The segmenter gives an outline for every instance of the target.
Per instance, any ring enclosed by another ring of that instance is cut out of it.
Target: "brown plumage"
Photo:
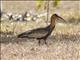
[[[28,31],[22,33],[18,35],[18,38],[34,38],[38,40],[40,41],[37,43],[41,44],[40,43],[41,38],[42,39],[46,42],[44,43],[47,44],[46,40],[48,37],[52,32],[55,27],[55,21],[58,17],[59,18],[63,19],[56,14],[54,14],[51,16],[51,20],[50,25],[46,26],[48,27],[39,28]]]

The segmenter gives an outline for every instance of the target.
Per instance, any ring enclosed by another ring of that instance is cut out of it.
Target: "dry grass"
[[[56,27],[52,34],[47,40],[48,46],[44,45],[43,41],[41,42],[41,46],[38,45],[38,41],[35,39],[22,39],[16,38],[18,34],[24,31],[39,27],[45,26],[44,21],[43,23],[41,22],[38,24],[33,23],[35,22],[17,22],[7,21],[8,20],[1,22],[1,27],[0,25],[1,29],[0,31],[1,35],[0,39],[1,46],[1,50],[0,54],[1,56],[1,60],[80,60],[80,24],[76,25],[66,24],[60,25],[56,24]],[[12,1],[10,2],[3,2],[3,11],[7,12],[20,13],[25,12],[26,10],[28,11],[32,9],[34,8],[32,7],[36,7],[35,6],[33,2],[35,1],[32,2],[28,1],[24,2],[26,1],[21,2],[23,1],[16,1],[14,2]],[[61,3],[61,5],[57,8],[59,9],[53,10],[57,13],[60,13],[64,18],[65,16],[65,20],[68,16],[68,18],[72,17],[76,18],[74,20],[78,19],[78,18],[80,19],[79,15],[78,14],[78,10],[80,14],[80,12],[78,8],[78,5],[79,1],[75,2],[75,3],[71,1],[72,2],[69,2],[71,3],[63,1],[66,3]],[[53,11],[52,7],[50,7],[51,11],[52,9],[51,14]],[[13,2],[14,3],[10,3],[12,2]]]
[[[15,24],[11,26],[11,24],[10,26],[11,22],[4,22],[6,23],[2,23],[1,28],[2,28],[1,30],[6,33],[2,34],[4,33],[0,34],[2,35],[1,40],[1,60],[79,60],[80,58],[80,32],[79,28],[80,30],[80,25],[63,24],[63,25],[56,24],[56,27],[54,31],[51,36],[47,39],[48,45],[49,46],[44,45],[43,40],[40,47],[38,44],[38,41],[35,39],[19,39],[15,37],[16,36],[23,31],[30,30],[28,29],[38,28],[34,26],[36,26],[38,25],[34,23],[34,22],[30,24],[29,22],[29,24],[25,22],[12,22]],[[16,26],[14,31],[15,35],[12,33],[12,35],[6,32],[14,32],[13,31],[13,26]],[[38,27],[43,26],[41,25],[45,26],[45,24],[40,24]],[[21,30],[16,30],[19,29]],[[8,29],[7,27],[8,25]],[[7,28],[7,31],[6,30]]]
[[[72,37],[74,39],[73,37],[75,36],[71,37],[70,37],[67,39],[63,38],[65,39],[61,38],[63,39],[58,38],[60,39],[52,39],[54,38],[48,39],[47,43],[48,41],[48,46],[43,45],[39,46],[38,45],[36,40],[30,40],[30,41],[26,39],[28,41],[24,41],[24,39],[19,40],[21,39],[14,39],[19,41],[13,41],[12,43],[12,41],[5,43],[1,43],[1,60],[6,60],[4,59],[9,60],[79,60],[80,58],[80,40],[79,42],[80,38],[78,36],[76,40],[77,41],[72,41]],[[6,37],[6,41],[7,39],[10,40],[8,39],[12,40],[13,39],[7,38]]]

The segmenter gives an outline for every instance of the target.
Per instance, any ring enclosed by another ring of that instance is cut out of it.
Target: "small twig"
[[[47,2],[47,22],[46,20],[47,25],[48,25],[49,13],[49,0]]]

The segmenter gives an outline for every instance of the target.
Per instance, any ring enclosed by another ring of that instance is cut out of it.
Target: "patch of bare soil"
[[[40,47],[38,44],[38,40],[34,39],[22,39],[14,37],[9,37],[5,38],[7,37],[2,37],[0,41],[1,41],[1,60],[79,60],[80,58],[80,35],[78,34],[63,34],[55,33],[57,34],[53,33],[55,34],[51,36],[47,39],[47,43],[49,44],[45,45],[43,42],[43,41],[42,39]]]

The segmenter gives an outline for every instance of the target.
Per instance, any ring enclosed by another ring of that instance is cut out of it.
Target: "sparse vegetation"
[[[46,26],[46,24],[44,18],[41,22],[37,23],[32,21],[28,22],[24,22],[20,21],[16,22],[17,21],[11,21],[13,20],[10,21],[6,19],[4,21],[0,21],[1,26],[0,27],[1,28],[0,31],[0,36],[1,34],[0,38],[1,50],[0,54],[1,56],[1,60],[80,60],[80,22],[79,24],[80,20],[80,15],[78,15],[80,12],[77,8],[78,7],[76,3],[73,3],[73,1],[71,1],[70,4],[68,3],[70,2],[60,2],[60,4],[63,3],[65,3],[60,6],[60,5],[56,8],[50,9],[50,16],[53,13],[60,13],[58,14],[66,20],[67,21],[72,23],[61,23],[56,22],[56,27],[51,35],[48,39],[47,42],[48,42],[48,46],[44,45],[42,40],[41,45],[42,46],[38,46],[37,40],[33,39],[19,39],[15,37],[20,33],[25,32],[23,31],[29,30],[40,27]],[[11,2],[6,2],[8,3],[4,2],[3,5],[3,10],[7,12],[12,11],[10,12],[17,13],[21,13],[27,10],[31,10],[31,9],[33,6],[34,8],[34,3],[31,1],[26,1],[28,2],[24,1],[16,1],[13,3],[12,4],[12,0]],[[29,3],[30,4],[30,8],[29,8],[27,8],[27,6],[29,7]],[[53,12],[53,9],[54,9],[55,12]],[[66,6],[67,5],[68,5],[70,6],[67,6],[67,9]],[[73,23],[77,23],[75,24],[71,24]],[[31,3],[32,5],[32,6],[31,8]],[[73,7],[74,9],[74,10],[72,9]],[[42,9],[41,12],[43,11],[44,12]]]

